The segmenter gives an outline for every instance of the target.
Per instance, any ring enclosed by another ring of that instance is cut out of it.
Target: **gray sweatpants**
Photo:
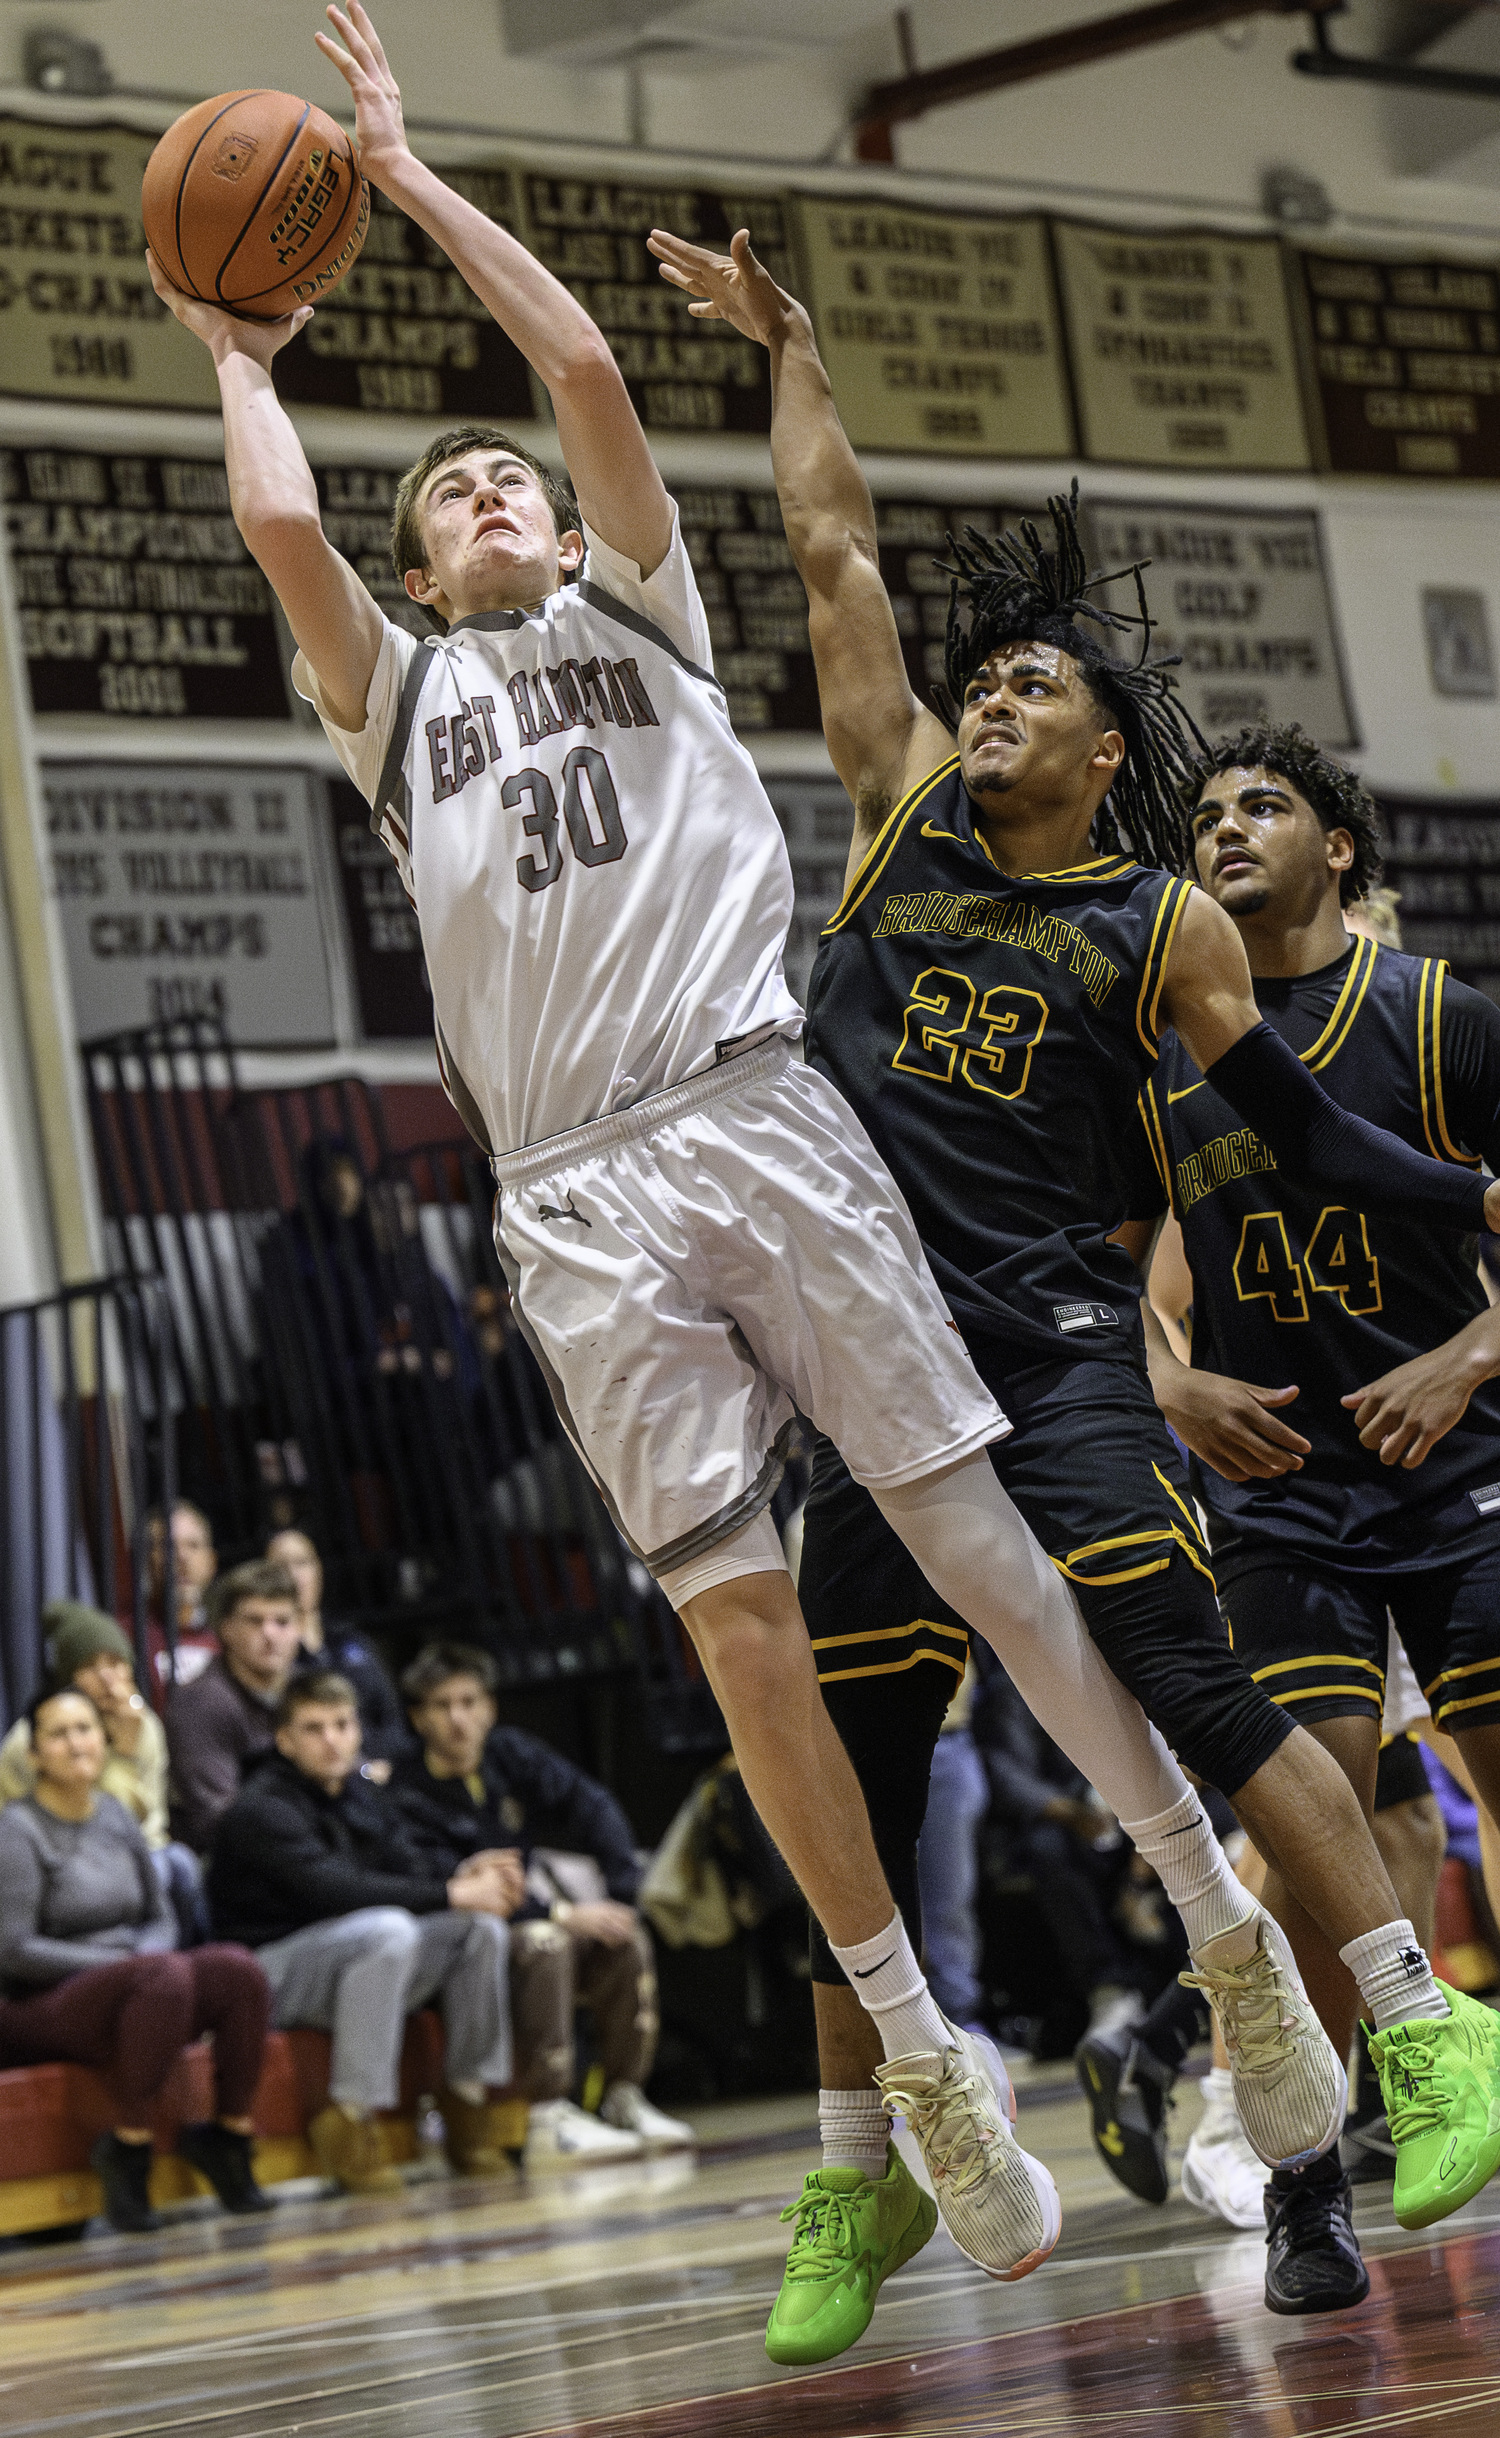
[[[512,2051],[508,1978],[509,1926],[496,1916],[457,1911],[418,1916],[399,1908],[378,1906],[317,1923],[258,1949],[255,1954],[271,1985],[274,2027],[308,2026],[332,2032],[331,2099],[367,2111],[391,2108],[398,2098],[400,2061],[406,2016],[431,1999],[439,2000],[445,2028],[445,2069],[450,2082],[478,2081],[495,2088],[511,2081]]]

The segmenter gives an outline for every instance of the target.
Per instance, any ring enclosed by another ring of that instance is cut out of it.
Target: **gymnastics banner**
[[[1322,430],[1320,456],[1330,470],[1473,479],[1500,476],[1500,281],[1492,270],[1472,264],[1305,252],[1297,256]]]
[[[1186,468],[1301,470],[1311,465],[1294,337],[1278,240],[1202,231],[1166,232],[1055,222],[1052,229],[1067,320],[1082,454],[1095,460]]]
[[[1177,679],[1185,704],[1209,737],[1247,723],[1297,721],[1325,746],[1341,748],[1357,744],[1341,663],[1316,514],[1303,511],[1252,510],[1090,499],[1085,512],[1091,564],[1114,569],[1149,559],[1145,582],[1152,615],[1159,620],[1152,651],[1182,654]],[[1120,582],[1100,598],[1127,615],[1137,608],[1133,582]],[[1124,658],[1133,657],[1137,640],[1127,630],[1112,645]]]
[[[886,201],[803,196],[795,199],[803,298],[810,309],[841,416],[854,445],[867,449],[1006,457],[1064,457],[1074,449],[1073,419],[1046,225],[1041,218],[984,218]]]

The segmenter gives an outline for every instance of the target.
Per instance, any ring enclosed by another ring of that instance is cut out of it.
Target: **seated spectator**
[[[177,1690],[168,1716],[167,1727],[174,1795],[173,1816],[178,1835],[199,1854],[207,1853],[217,1821],[239,1792],[245,1776],[275,1745],[279,1701],[297,1665],[300,1644],[295,1588],[286,1568],[261,1561],[238,1567],[214,1583],[208,1613],[222,1649],[195,1681]]]
[[[512,1999],[519,2091],[533,2102],[525,2158],[530,2167],[627,2156],[640,2149],[690,2146],[693,2130],[656,2110],[644,2096],[659,2028],[655,1964],[650,1936],[633,1903],[642,1877],[628,1820],[607,1790],[537,1738],[496,1724],[495,1671],[488,1654],[468,1646],[442,1643],[425,1650],[403,1675],[401,1687],[423,1750],[395,1765],[391,1786],[413,1836],[435,1870],[454,1870],[471,1860],[495,1856],[515,1864],[519,1891],[510,1912]],[[577,1902],[556,1882],[540,1891],[547,1874],[532,1861],[538,1846],[588,1857],[596,1864],[608,1894],[601,1901]],[[597,2120],[570,2100],[576,2076],[574,2016],[580,2001],[591,2014],[605,2086]]]
[[[45,1687],[53,1692],[73,1685],[95,1703],[108,1744],[99,1789],[121,1803],[138,1824],[178,1917],[180,1945],[197,1945],[207,1932],[198,1861],[186,1846],[169,1841],[167,1810],[168,1750],[164,1727],[136,1689],[131,1644],[113,1619],[78,1602],[56,1600],[43,1611]],[[0,1806],[30,1794],[36,1782],[29,1721],[19,1718],[0,1745]]]
[[[310,2025],[333,2034],[329,2102],[310,2125],[308,2137],[321,2170],[355,2193],[400,2190],[399,2172],[381,2165],[373,2116],[395,2106],[406,2016],[436,1998],[444,2016],[446,2084],[439,2096],[450,2161],[461,2174],[510,2173],[490,2115],[489,2095],[510,2083],[512,2055],[505,1918],[520,1890],[490,1859],[477,1858],[454,1871],[418,1853],[390,1796],[359,1775],[360,1728],[354,1688],[343,1677],[325,1672],[295,1676],[282,1695],[274,1751],[219,1821],[209,1873],[210,1904],[218,1933],[254,1949],[271,1985],[276,2027]]]
[[[169,1684],[180,1686],[194,1682],[217,1653],[218,1645],[207,1611],[207,1596],[216,1576],[218,1563],[211,1524],[203,1511],[188,1501],[179,1500],[171,1507],[170,1524],[175,1622],[175,1668],[164,1625],[167,1532],[160,1512],[150,1516],[146,1527],[147,1592],[150,1608],[148,1646],[153,1674],[152,1699],[163,1710]]]
[[[95,2068],[111,2082],[120,2113],[113,2131],[100,2136],[90,2154],[111,2224],[125,2232],[148,2231],[159,2223],[148,2197],[152,2110],[185,2046],[212,2032],[217,2119],[179,2130],[178,2152],[208,2179],[227,2210],[243,2215],[272,2206],[253,2181],[250,2108],[260,2073],[269,2006],[267,1983],[253,1958],[230,1946],[210,1946],[176,1954],[176,1923],[138,1825],[121,1803],[100,1788],[109,1748],[100,1714],[84,1693],[68,1689],[40,1694],[28,1717],[34,1788],[0,1813],[0,2068],[66,2061]]]
[[[379,1784],[388,1781],[391,1761],[410,1748],[411,1737],[395,1688],[375,1652],[350,1626],[323,1613],[324,1572],[316,1546],[304,1530],[287,1528],[274,1534],[266,1546],[265,1559],[285,1567],[296,1589],[302,1658],[310,1664],[339,1673],[354,1685],[360,1710],[364,1776]]]

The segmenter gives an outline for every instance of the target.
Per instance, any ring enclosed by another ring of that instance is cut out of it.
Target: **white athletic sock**
[[[1149,1820],[1181,1802],[1188,1784],[1164,1742],[1101,1659],[1069,1589],[1000,1485],[987,1456],[981,1454],[937,1476],[871,1492],[882,1513],[916,1560],[932,1587],[995,1649],[1032,1714],[1121,1819]]]
[[[1428,1956],[1417,1941],[1411,1922],[1399,1919],[1353,1940],[1340,1949],[1340,1957],[1356,1980],[1377,2032],[1406,2021],[1444,2019],[1452,2012],[1435,1981]]]
[[[869,2085],[856,2090],[819,2089],[819,2116],[824,2169],[857,2169],[874,2180],[884,2177],[891,2126],[878,2091]]]
[[[1211,2067],[1202,2082],[1203,2113],[1206,2117],[1211,2109],[1233,2107],[1233,2082],[1231,2070],[1226,2067]]]
[[[1156,1817],[1138,1821],[1121,1820],[1121,1826],[1144,1858],[1157,1871],[1169,1898],[1182,1918],[1194,1957],[1205,1944],[1258,1919],[1261,1910],[1234,1875],[1196,1793],[1190,1787],[1179,1801]],[[1218,1960],[1240,1962],[1245,1957],[1222,1949]],[[1243,1942],[1246,1958],[1253,1949],[1253,1936]]]
[[[898,1911],[884,1933],[854,1946],[841,1947],[829,1942],[831,1951],[879,2031],[886,2060],[918,2053],[942,2053],[951,2045],[948,2028],[926,1984]]]

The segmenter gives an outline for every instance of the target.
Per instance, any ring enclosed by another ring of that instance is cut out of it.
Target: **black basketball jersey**
[[[1312,1445],[1301,1472],[1233,1485],[1195,1459],[1193,1482],[1213,1521],[1215,1550],[1263,1543],[1355,1572],[1390,1573],[1452,1562],[1500,1537],[1500,1382],[1483,1384],[1460,1422],[1413,1471],[1384,1465],[1364,1447],[1340,1398],[1451,1337],[1486,1307],[1472,1239],[1335,1204],[1280,1173],[1268,1148],[1203,1077],[1170,1031],[1141,1108],[1183,1236],[1193,1280],[1192,1363],[1264,1387],[1298,1386],[1297,1402],[1277,1412]],[[1303,978],[1255,982],[1260,1010],[1340,1105],[1442,1161],[1500,1166],[1500,1010],[1447,976],[1446,966],[1357,940],[1335,963]]]
[[[1160,1188],[1143,1155],[1135,1103],[1156,1060],[1163,975],[1189,884],[1115,854],[1062,871],[1011,878],[998,870],[977,832],[955,754],[896,806],[877,836],[821,940],[809,990],[808,1057],[851,1102],[906,1195],[934,1273],[981,1372],[1000,1392],[1015,1374],[1091,1356],[1140,1364],[1139,1275],[1125,1252],[1105,1239],[1124,1220],[1159,1208]]]

